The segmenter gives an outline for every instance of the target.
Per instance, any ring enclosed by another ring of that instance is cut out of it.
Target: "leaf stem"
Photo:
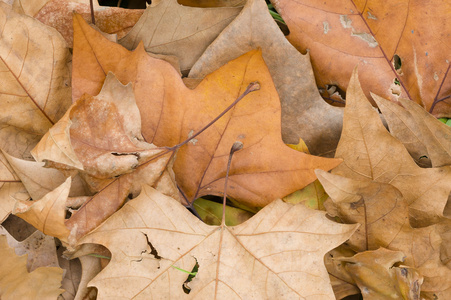
[[[90,4],[91,20],[92,24],[96,25],[95,24],[94,10],[93,1],[93,0],[90,0]]]
[[[225,226],[225,214],[226,208],[227,190],[228,180],[231,163],[233,155],[235,152],[241,150],[243,147],[243,143],[238,141],[233,144],[233,145],[230,151],[227,167],[224,186],[223,205],[222,219],[221,226]]]
[[[242,99],[248,94],[252,92],[260,89],[260,84],[257,82],[251,82],[243,93],[219,115],[205,126],[199,131],[195,134],[187,139],[183,142],[179,144],[172,147],[168,147],[169,150],[175,150],[186,144],[190,141],[195,138],[207,129],[219,119],[223,116],[229,111]]]

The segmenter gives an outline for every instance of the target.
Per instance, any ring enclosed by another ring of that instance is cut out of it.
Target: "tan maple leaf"
[[[335,156],[344,160],[343,164],[333,170],[333,174],[355,179],[368,179],[383,183],[389,183],[399,189],[409,206],[412,225],[417,226],[424,226],[438,222],[443,215],[443,211],[451,191],[451,167],[447,166],[439,168],[425,169],[418,167],[402,143],[392,136],[383,125],[378,114],[371,106],[361,89],[356,70],[350,80],[347,93],[342,135]]]
[[[106,246],[112,253],[112,259],[108,266],[89,283],[99,289],[99,299],[107,298],[112,296],[129,298],[138,297],[148,298],[157,296],[181,299],[190,298],[261,298],[280,299],[297,298],[334,299],[327,273],[322,262],[323,257],[326,252],[346,240],[355,231],[356,226],[336,224],[326,219],[323,212],[306,209],[304,205],[295,205],[284,203],[280,200],[272,202],[251,219],[243,224],[234,227],[220,226],[208,226],[196,218],[175,200],[163,195],[151,187],[144,186],[141,195],[131,201],[99,227],[81,240],[80,243],[97,243]],[[198,269],[196,276],[188,285],[191,290],[189,294],[184,293],[183,285],[188,275],[176,268],[191,271],[197,261]]]

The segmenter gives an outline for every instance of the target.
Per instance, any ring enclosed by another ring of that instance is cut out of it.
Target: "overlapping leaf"
[[[70,104],[70,75],[67,63],[70,58],[70,54],[63,39],[57,31],[44,25],[33,18],[13,12],[10,6],[0,1],[0,82],[0,103],[2,108],[0,112],[0,147],[15,157],[31,159],[29,152],[50,127],[62,117]]]
[[[344,163],[334,169],[332,173],[355,179],[369,179],[383,183],[389,183],[399,189],[409,205],[411,220],[415,226],[422,226],[437,222],[442,215],[451,190],[451,166],[429,169],[424,169],[417,166],[401,142],[395,138],[385,129],[376,111],[371,107],[362,90],[355,71],[350,81],[347,94],[343,130],[336,153],[336,157],[344,159]]]
[[[230,298],[297,298],[334,299],[327,274],[322,262],[325,252],[346,240],[354,231],[356,226],[337,224],[325,218],[324,213],[307,209],[302,205],[291,205],[278,200],[268,205],[249,221],[235,227],[217,226],[208,226],[200,221],[174,200],[149,187],[145,187],[139,197],[130,201],[119,211],[98,228],[83,239],[80,243],[99,243],[109,248],[112,253],[111,262],[90,284],[99,288],[99,299],[114,297],[132,298],[173,297],[178,299],[223,297]],[[183,290],[182,286],[188,276],[172,266],[190,271],[197,262],[199,266],[197,275],[189,284],[190,292],[188,296]]]
[[[451,80],[449,68],[451,42],[449,38],[451,25],[447,13],[451,8],[451,4],[446,1],[432,1],[426,2],[419,0],[411,1],[405,0],[393,2],[374,0],[369,1],[351,0],[343,0],[331,2],[321,2],[310,0],[273,0],[272,2],[287,24],[290,29],[289,40],[301,51],[310,50],[314,72],[318,85],[324,87],[329,84],[336,84],[345,91],[348,79],[354,66],[358,64],[366,96],[370,91],[386,98],[394,98],[392,89],[401,89],[401,96],[418,102],[429,111],[432,107],[434,101],[444,99],[432,109],[435,116],[451,116],[451,103],[449,98],[451,90]],[[401,87],[394,84],[395,77],[400,83]]]
[[[301,54],[287,41],[269,13],[265,1],[261,0],[249,0],[244,8],[228,27],[224,29],[218,37],[205,51],[189,72],[189,77],[204,77],[229,61],[241,55],[258,47],[262,49],[262,54],[270,72],[281,101],[282,111],[282,138],[287,143],[297,143],[300,137],[307,143],[312,154],[332,156],[338,142],[342,126],[343,109],[329,105],[319,95],[311,67],[310,56]]]
[[[101,34],[89,27],[80,16],[75,16],[75,33],[73,92],[75,96],[85,93],[91,94],[98,92],[107,72],[113,71],[121,82],[132,82],[138,107],[141,114],[143,135],[146,141],[161,146],[173,146],[182,142],[202,128],[227,108],[246,88],[252,81],[260,81],[261,89],[248,95],[229,112],[204,132],[179,150],[174,166],[177,182],[185,196],[186,200],[191,202],[195,199],[206,194],[222,194],[227,160],[231,145],[237,140],[244,143],[244,149],[237,153],[231,168],[229,184],[229,196],[251,207],[261,207],[273,200],[279,198],[305,186],[316,179],[313,168],[330,169],[341,162],[335,160],[310,156],[291,149],[282,143],[280,131],[280,103],[269,73],[259,51],[250,52],[231,62],[208,76],[193,90],[188,89],[175,71],[168,63],[149,57],[141,46],[131,52],[103,38]]]

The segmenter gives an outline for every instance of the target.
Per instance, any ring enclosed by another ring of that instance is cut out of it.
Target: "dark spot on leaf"
[[[188,294],[191,292],[191,289],[188,284],[194,279],[197,274],[199,267],[199,265],[197,260],[194,256],[194,258],[196,261],[196,263],[191,271],[194,275],[190,274],[185,282],[183,283],[182,288],[185,293]]]
[[[162,259],[162,258],[158,253],[156,249],[151,243],[148,238],[147,234],[143,233],[146,238],[148,246],[149,246],[151,250],[150,253],[152,255],[156,258],[154,259],[158,259],[158,260]]]

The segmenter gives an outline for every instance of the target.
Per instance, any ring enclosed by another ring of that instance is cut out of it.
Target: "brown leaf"
[[[229,61],[241,55],[258,47],[262,49],[262,54],[270,72],[281,101],[282,111],[282,138],[287,143],[297,143],[301,137],[307,144],[312,154],[332,157],[339,139],[342,126],[343,109],[329,105],[320,97],[314,78],[309,55],[302,55],[288,42],[269,13],[265,0],[249,0],[241,12],[231,24],[225,28],[215,41],[208,47],[190,71],[189,77],[204,77]]]
[[[20,199],[25,200],[29,198],[29,196],[24,186],[19,178],[15,173],[13,169],[8,162],[3,153],[0,153],[0,223],[4,223],[3,222],[10,214],[15,204],[16,199]]]
[[[389,126],[391,134],[403,143],[409,152],[416,161],[421,161],[422,156],[426,156],[431,162],[433,167],[438,167],[447,165],[451,165],[451,127],[446,125],[439,121],[420,106],[414,102],[403,99],[399,100],[403,107],[375,95],[371,95],[382,112]]]
[[[185,86],[176,72],[168,63],[149,57],[141,46],[132,52],[106,40],[100,34],[89,27],[80,17],[75,16],[74,76],[74,94],[95,93],[109,71],[113,71],[121,82],[133,82],[136,101],[141,113],[143,135],[146,141],[161,146],[173,146],[182,142],[202,128],[222,112],[242,93],[249,83],[258,80],[262,89],[248,95],[228,113],[204,132],[178,151],[174,169],[178,185],[189,202],[206,194],[221,195],[223,191],[226,164],[231,145],[238,140],[244,142],[244,149],[237,153],[232,164],[229,183],[229,196],[252,208],[264,206],[271,201],[301,188],[315,180],[313,168],[331,169],[337,165],[340,161],[310,156],[293,150],[283,144],[280,134],[280,106],[277,94],[260,52],[254,51],[246,54],[206,77],[196,89],[190,90]]]
[[[46,26],[33,18],[13,12],[10,5],[0,2],[0,66],[0,80],[2,84],[0,90],[0,102],[2,108],[0,112],[0,146],[3,150],[16,157],[27,159],[31,158],[29,152],[50,127],[63,116],[70,104],[70,74],[66,63],[71,57],[63,39],[56,30]]]
[[[219,34],[236,16],[240,11],[242,7],[203,8],[183,6],[177,3],[177,0],[165,0],[148,7],[140,19],[129,33],[118,42],[128,49],[135,49],[142,40],[145,48],[148,52],[177,56],[180,60],[180,65],[182,72],[188,71],[195,62],[201,55],[206,48]]]
[[[0,276],[1,280],[0,289],[0,294],[3,299],[55,299],[64,291],[59,289],[63,275],[63,270],[56,267],[48,267],[40,268],[28,274],[26,266],[27,262],[25,256],[17,256],[11,248],[7,244],[5,236],[0,236],[0,255],[2,258],[0,261]]]
[[[64,277],[61,283],[62,287],[65,291],[61,296],[63,298],[59,300],[70,300],[75,299],[75,296],[79,287],[80,281],[81,279],[82,267],[79,260],[77,259],[68,260],[62,257],[64,248],[59,246],[58,250],[58,259],[60,267],[64,270]]]
[[[45,163],[23,160],[11,156],[4,151],[3,154],[18,177],[26,189],[32,199],[39,199],[63,183],[67,178],[67,176],[58,170],[44,167]],[[89,190],[87,189],[86,185],[78,175],[74,173],[69,196],[80,196],[89,194]]]
[[[346,263],[345,267],[356,282],[362,292],[363,299],[373,299],[377,300],[394,299],[406,299],[416,300],[420,299],[420,289],[423,279],[421,275],[415,269],[402,266],[398,267],[393,266],[398,262],[403,262],[404,258],[404,254],[399,251],[393,251],[383,248],[372,251],[367,251],[357,254],[350,258],[335,258]]]
[[[316,79],[319,86],[324,87],[329,84],[337,84],[342,90],[346,90],[347,80],[352,72],[353,67],[358,64],[366,96],[369,96],[370,91],[386,98],[396,98],[390,89],[397,76],[401,85],[402,96],[421,104],[429,111],[434,100],[442,99],[450,95],[451,83],[449,72],[451,56],[448,50],[451,46],[450,33],[450,20],[447,13],[451,8],[450,3],[446,1],[401,1],[397,2],[340,0],[332,3],[309,0],[294,1],[290,0],[272,0],[274,6],[284,19],[290,29],[289,41],[301,51],[310,50]],[[451,103],[449,99],[438,104],[432,112],[437,116],[451,116]],[[402,66],[398,69],[395,65],[396,55],[400,58]]]
[[[81,1],[59,0],[51,0],[44,6],[33,16],[38,20],[47,25],[55,28],[60,32],[65,39],[69,47],[73,48],[73,29],[72,20],[74,11],[81,14],[86,21],[91,22],[91,15],[89,1],[82,1],[85,3],[77,3]],[[126,9],[115,7],[99,7],[97,6],[94,11],[96,26],[102,31],[108,34],[117,34],[117,38],[122,38],[129,32],[143,14],[144,10],[140,9]]]
[[[47,194],[41,199],[30,201],[17,201],[15,205],[12,213],[21,218],[45,234],[58,238],[63,242],[68,242],[69,231],[64,224],[66,212],[66,202],[69,192],[71,180],[68,177],[66,181],[53,191]]]
[[[442,293],[451,288],[451,269],[447,268],[440,260],[440,246],[442,242],[437,225],[420,228],[411,228],[408,218],[407,204],[398,190],[389,184],[380,183],[369,180],[354,180],[325,172],[321,170],[317,170],[318,177],[331,199],[330,203],[325,204],[327,211],[337,216],[345,223],[358,223],[362,224],[356,232],[348,241],[356,251],[377,250],[380,246],[393,250],[401,251],[406,254],[405,264],[418,270],[421,275],[425,277],[424,285],[428,291],[435,293]],[[439,273],[450,280],[438,280],[435,273]]]
[[[366,98],[360,86],[357,75],[357,71],[355,71],[350,81],[348,88],[342,135],[335,156],[344,159],[344,163],[334,169],[333,173],[355,179],[368,179],[383,183],[389,183],[399,189],[409,205],[412,226],[426,226],[432,223],[436,223],[442,215],[451,190],[451,166],[431,169],[424,169],[417,166],[403,145],[388,132],[382,124],[378,114],[372,107]]]
[[[263,298],[315,297],[321,294],[321,299],[334,299],[326,270],[322,265],[323,256],[330,249],[346,240],[356,227],[352,226],[335,224],[325,218],[323,213],[307,209],[302,205],[291,205],[278,200],[270,204],[247,222],[235,227],[219,226],[209,226],[201,222],[176,201],[145,185],[139,197],[131,201],[98,228],[83,239],[80,243],[99,243],[109,248],[112,253],[111,263],[90,282],[99,289],[99,298],[112,296],[130,298],[137,296],[148,298],[155,296],[181,299],[194,297],[208,299],[218,295],[222,297]],[[182,287],[187,275],[172,266],[190,271],[197,261],[199,268],[195,277],[189,284],[191,291],[189,295],[185,294]]]

